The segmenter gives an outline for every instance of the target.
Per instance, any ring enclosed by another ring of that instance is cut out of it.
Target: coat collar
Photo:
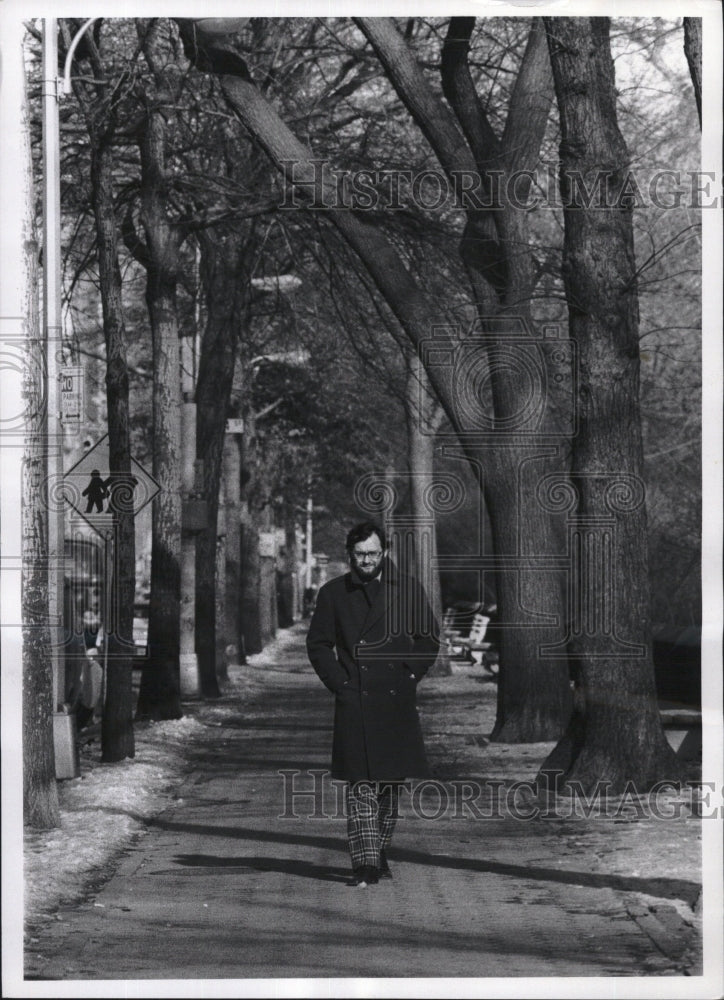
[[[390,588],[399,586],[399,574],[396,566],[389,559],[385,558],[380,579],[381,585],[378,589],[366,616],[360,633],[361,637],[386,613]]]

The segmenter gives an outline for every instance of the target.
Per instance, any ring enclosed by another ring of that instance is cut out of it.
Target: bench
[[[469,630],[466,634],[456,627],[456,614],[454,609],[448,608],[443,617],[443,640],[447,648],[448,656],[460,656],[482,666],[493,674],[497,674],[498,670],[497,654],[493,648],[493,643],[486,640],[486,634],[490,619],[490,614],[485,614],[480,611],[474,614]],[[494,607],[488,610],[494,611]]]

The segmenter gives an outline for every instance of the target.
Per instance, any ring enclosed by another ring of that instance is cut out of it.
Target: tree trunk
[[[284,532],[284,545],[278,556],[277,585],[277,615],[279,628],[288,628],[292,626],[295,619],[296,597],[296,572],[298,564],[297,549],[295,504],[285,502],[282,509],[282,516]]]
[[[701,128],[702,120],[702,19],[684,17],[684,49],[688,64],[693,85],[699,120]]]
[[[137,709],[137,718],[172,719],[181,717],[179,668],[180,660],[180,578],[182,498],[180,413],[179,342],[175,295],[175,279],[158,273],[156,264],[148,270],[146,299],[151,320],[154,366],[152,403],[153,451],[152,473],[163,489],[153,501],[151,582],[148,635],[148,662],[143,670]],[[149,219],[149,244],[153,238],[152,223]]]
[[[417,580],[426,587],[428,600],[438,627],[442,623],[443,613],[440,574],[432,568],[438,563],[437,532],[435,509],[430,500],[430,493],[435,484],[434,471],[435,430],[439,427],[442,411],[430,393],[428,380],[419,357],[413,354],[408,361],[405,401],[405,411],[407,423],[409,464],[411,477],[410,496],[415,532],[415,567]],[[442,645],[436,661],[431,670],[432,675],[442,676],[451,674],[449,655]]]
[[[197,537],[196,560],[196,643],[202,694],[206,697],[219,697],[216,669],[216,598],[215,589],[218,510],[226,422],[229,411],[243,305],[243,285],[241,280],[242,246],[239,234],[233,234],[222,240],[218,231],[213,239],[201,236],[202,260],[202,274],[207,306],[207,322],[202,343],[196,394],[197,412],[197,457],[203,460],[203,495],[207,505],[207,526]]]
[[[111,506],[114,512],[114,530],[113,604],[116,618],[108,632],[108,659],[102,720],[102,761],[111,762],[134,756],[132,667],[133,663],[133,623],[135,592],[135,536],[132,500],[129,412],[129,388],[115,214],[113,209],[112,154],[109,137],[91,137],[91,184],[98,250],[98,263],[106,352],[106,386],[108,421]]]
[[[244,663],[244,644],[241,611],[241,520],[242,516],[241,497],[241,462],[239,438],[235,435],[227,435],[225,439],[223,481],[226,497],[225,596],[225,615],[228,644],[235,648],[229,653],[236,658],[231,662]]]
[[[292,505],[287,511],[285,524],[286,532],[286,541],[285,564],[288,621],[284,627],[291,627],[300,615],[301,609],[301,600],[299,590],[299,573],[300,559],[299,544],[297,532],[297,518],[296,505]]]
[[[259,558],[259,618],[260,636],[262,648],[275,639],[278,624],[277,605],[277,572],[276,555],[268,555],[262,551]],[[274,534],[275,527],[271,503],[266,501],[261,512],[261,523],[260,527],[266,538]],[[261,479],[266,480],[266,475],[262,474]]]
[[[261,652],[263,648],[260,601],[260,586],[261,560],[259,554],[259,533],[258,528],[249,517],[247,505],[241,528],[241,613],[243,642],[245,656]]]
[[[564,659],[543,657],[541,648],[553,643],[556,635],[561,636],[563,609],[561,572],[540,565],[544,558],[559,555],[558,540],[553,533],[550,517],[536,502],[536,486],[550,468],[548,457],[533,446],[528,455],[502,451],[492,454],[489,449],[470,449],[469,454],[482,468],[482,478],[487,481],[485,495],[493,539],[495,560],[510,567],[497,569],[494,574],[499,621],[496,633],[500,662],[497,697],[498,711],[491,739],[500,742],[537,742],[559,739],[570,718],[572,707],[568,667]]]
[[[216,648],[215,663],[217,680],[228,681],[227,635],[226,616],[226,514],[225,499],[221,483],[221,491],[219,498],[219,504],[217,532],[215,579]]]
[[[28,361],[26,393],[28,409],[22,478],[22,496],[34,497],[34,502],[23,505],[22,577],[23,665],[22,708],[23,790],[24,822],[32,828],[46,829],[58,826],[60,821],[57,787],[55,778],[53,681],[51,671],[48,596],[47,515],[47,484],[45,454],[42,443],[45,439],[44,412],[39,403],[42,393],[38,378],[43,369],[37,325],[31,332],[31,323],[37,323],[37,310],[34,318],[28,313]],[[26,246],[33,253],[33,244],[29,240]]]
[[[21,35],[4,38],[3,79],[3,118],[7,124],[5,112],[11,109],[14,124],[18,113],[23,157],[14,188],[9,177],[10,161],[2,166],[3,218],[6,239],[23,248],[19,283],[5,282],[2,292],[3,318],[24,317],[16,320],[24,343],[23,393],[25,408],[21,496],[30,500],[21,505],[21,533],[22,707],[23,823],[34,829],[49,829],[61,825],[55,770],[53,716],[55,711],[50,651],[48,572],[48,547],[47,434],[42,379],[44,364],[38,307],[38,243],[34,223],[35,213],[28,112],[23,65]],[[13,205],[6,203],[11,189],[17,200]]]
[[[630,780],[641,793],[658,781],[680,776],[675,756],[663,733],[657,704],[650,640],[647,537],[639,399],[638,303],[631,203],[621,198],[629,157],[617,123],[608,18],[545,18],[561,122],[561,190],[564,206],[565,236],[563,266],[571,336],[578,346],[580,359],[579,432],[573,440],[572,489],[554,499],[570,507],[569,536],[576,571],[571,580],[568,653],[578,673],[580,711],[570,731],[545,763],[541,772],[562,769],[566,783],[579,782],[589,791],[600,781],[610,782],[610,793],[622,792]],[[573,171],[590,187],[602,170],[607,172],[608,209],[587,208],[570,176]]]
[[[169,221],[167,216],[166,125],[167,104],[174,97],[166,69],[165,53],[158,51],[157,26],[139,24],[139,35],[159,92],[149,97],[150,104],[139,142],[141,157],[141,215],[147,246],[134,250],[147,271],[146,299],[151,325],[154,367],[152,399],[153,475],[163,488],[153,501],[151,585],[149,608],[148,647],[149,659],[142,676],[137,712],[139,718],[169,719],[182,717],[180,697],[180,654],[182,513],[180,346],[176,296],[178,257],[183,236]]]

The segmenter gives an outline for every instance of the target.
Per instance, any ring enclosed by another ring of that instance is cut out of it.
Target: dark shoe
[[[380,867],[378,875],[382,879],[392,879],[393,876],[388,863],[386,855],[383,849],[380,854]]]
[[[370,885],[375,885],[378,881],[378,872],[374,867],[366,866],[355,870],[351,879],[346,885],[353,887],[365,888]]]

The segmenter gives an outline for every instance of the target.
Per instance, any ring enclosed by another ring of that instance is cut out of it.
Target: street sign
[[[228,418],[226,422],[225,431],[228,434],[244,434],[244,418]]]
[[[115,513],[130,510],[134,516],[156,496],[161,488],[153,478],[135,459],[131,458],[131,474],[126,476],[119,474],[111,475],[108,436],[106,435],[63,475],[63,496],[72,508],[102,535],[107,535],[112,529]]]
[[[84,368],[78,366],[61,368],[58,375],[60,386],[60,418],[64,425],[79,425],[83,415]]]
[[[259,557],[274,558],[277,554],[276,547],[276,535],[274,531],[263,531],[259,533]]]

